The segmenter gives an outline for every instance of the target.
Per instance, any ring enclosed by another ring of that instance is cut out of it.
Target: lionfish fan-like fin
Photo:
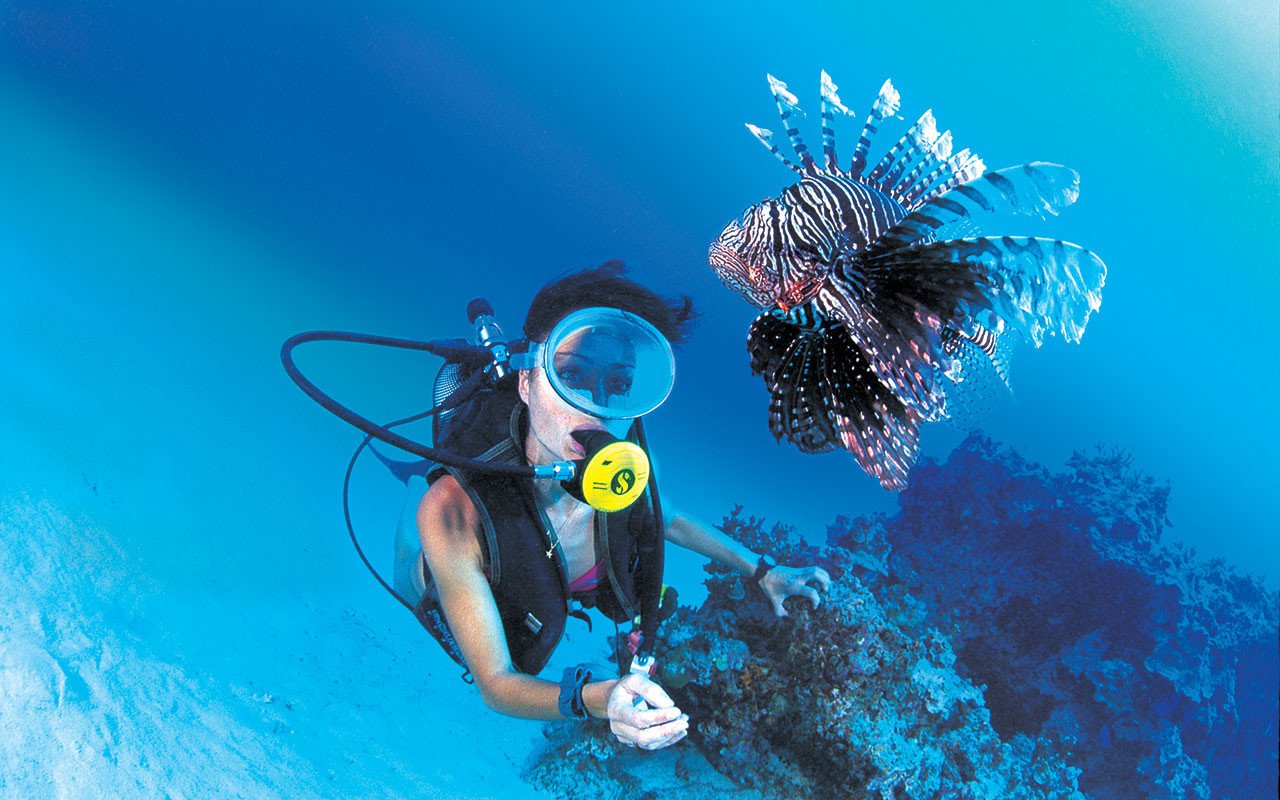
[[[984,232],[978,221],[972,217],[966,217],[945,224],[930,235],[912,244],[922,244],[934,241],[967,238],[981,236]]]
[[[1009,213],[1046,218],[1075,202],[1079,195],[1079,174],[1067,167],[1047,162],[1034,162],[985,174],[921,205],[878,239],[871,250],[878,252],[937,239],[939,231],[985,213]]]
[[[799,101],[788,89],[786,84],[771,75],[767,75],[771,90],[777,104],[780,117],[792,148],[800,161],[801,170],[808,172],[817,171],[814,160],[803,140],[793,118],[798,114],[803,114],[799,107]]]
[[[943,411],[943,392],[937,381],[937,367],[940,362],[939,332],[945,323],[957,328],[962,320],[964,301],[982,299],[971,276],[961,268],[918,273],[910,264],[897,276],[872,264],[870,271],[862,258],[839,258],[817,293],[815,302],[826,316],[841,323],[864,352],[877,377],[923,420],[941,419]]]
[[[970,327],[963,331],[948,327],[943,329],[941,336],[945,365],[944,376],[946,417],[954,425],[964,429],[979,427],[987,421],[996,403],[1010,398],[1012,390],[1009,381],[1009,365],[1013,344],[1017,337],[1011,330],[1001,334],[970,321]]]
[[[827,416],[824,400],[826,393],[822,384],[825,376],[826,356],[819,334],[812,331],[802,331],[773,375],[769,387],[771,393],[770,428],[776,439],[784,436],[803,452],[818,453],[832,450],[839,441],[832,419]]]
[[[840,100],[837,93],[838,87],[824,69],[821,73],[821,103],[820,112],[822,124],[822,136],[825,171],[841,175],[835,144],[835,137],[832,123],[835,111],[845,115],[853,114]]]
[[[877,131],[877,126],[880,120],[897,113],[900,106],[900,96],[888,78],[882,86],[864,123],[848,172],[851,177],[860,177],[865,166],[871,142]]]
[[[990,366],[995,375],[1008,391],[1012,391],[1010,372],[1013,350],[1022,339],[1016,331],[1004,327],[1003,321],[990,314],[986,314],[992,321],[992,327],[985,326],[971,319],[965,329],[957,332],[957,341],[954,350],[961,355],[962,364],[976,368]],[[965,360],[970,357],[972,362]]]
[[[756,317],[747,336],[753,372],[762,375],[770,391],[769,424],[771,432],[778,441],[784,437],[796,444],[804,453],[819,453],[834,449],[840,441],[822,404],[823,395],[818,379],[823,375],[825,354],[814,331],[795,325],[775,312],[767,312]]]
[[[803,174],[801,169],[791,162],[772,141],[772,131],[754,125],[746,122],[746,126],[755,138],[762,144],[779,160],[786,166],[796,172]]]
[[[788,322],[779,310],[763,311],[753,321],[749,329],[747,340],[747,346],[752,374],[764,376],[766,383],[771,383],[774,374],[803,331],[800,326]]]
[[[1091,313],[1099,309],[1107,268],[1095,254],[1079,246],[1059,240],[1033,237],[983,237],[944,241],[865,256],[863,267],[874,282],[889,283],[899,275],[930,276],[956,286],[972,280],[975,291],[954,292],[958,308],[967,308],[970,313],[985,309],[1039,347],[1046,334],[1062,336],[1068,342],[1079,342]],[[961,325],[944,318],[944,324]]]
[[[926,110],[921,116],[907,131],[881,158],[866,178],[866,182],[889,193],[908,166],[922,159],[939,137],[936,123],[931,110]]]
[[[826,348],[824,405],[830,414],[842,445],[865,471],[877,479],[886,490],[898,490],[905,487],[908,473],[919,454],[919,417],[903,403],[898,395],[879,380],[866,356],[842,326],[828,322],[822,331],[822,340]]]

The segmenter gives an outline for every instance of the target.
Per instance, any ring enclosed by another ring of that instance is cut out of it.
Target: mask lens
[[[548,378],[555,389],[570,404],[591,415],[606,418],[633,418],[651,411],[664,401],[672,388],[674,360],[667,340],[646,321],[616,309],[584,309],[565,318],[550,335],[544,353]]]

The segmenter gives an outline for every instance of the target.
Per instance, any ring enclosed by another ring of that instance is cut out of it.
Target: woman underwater
[[[503,714],[529,719],[608,718],[613,735],[624,744],[652,750],[675,744],[687,735],[688,718],[644,670],[602,679],[586,666],[568,670],[560,683],[538,677],[575,609],[596,607],[614,621],[632,620],[639,605],[637,572],[643,571],[642,530],[655,519],[650,506],[642,501],[616,513],[598,512],[555,479],[527,479],[441,467],[428,475],[430,485],[416,511],[422,558],[415,557],[412,581],[419,619],[470,671],[487,706]],[[477,412],[493,444],[480,457],[490,461],[539,465],[584,458],[587,431],[625,436],[635,420],[664,401],[673,379],[670,345],[684,339],[694,315],[688,298],[674,305],[625,276],[622,262],[615,261],[570,274],[545,286],[532,301],[524,326],[533,357],[486,398],[488,412]],[[777,566],[767,554],[758,555],[685,514],[668,513],[664,539],[726,565],[762,591],[780,617],[787,597],[804,596],[816,607],[821,598],[810,582],[826,590],[831,580],[823,569]]]

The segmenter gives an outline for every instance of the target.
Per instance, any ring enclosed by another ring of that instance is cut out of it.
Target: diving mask
[[[544,342],[531,342],[528,353],[513,357],[512,365],[519,369],[543,368],[549,383],[559,396],[576,409],[600,419],[633,419],[653,411],[666,400],[674,384],[674,357],[669,342],[652,324],[640,317],[614,308],[596,307],[579,310],[567,316],[555,326]]]

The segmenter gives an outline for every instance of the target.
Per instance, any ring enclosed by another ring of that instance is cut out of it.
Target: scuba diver
[[[297,370],[289,351],[304,340],[354,340],[456,355],[467,347],[323,332],[300,334],[286,343],[282,356],[292,378],[319,403],[376,438],[426,458],[411,464],[378,456],[407,485],[425,490],[404,516],[396,547],[395,588],[388,587],[475,682],[486,705],[499,713],[530,720],[605,718],[618,741],[650,751],[671,745],[687,736],[688,718],[652,678],[655,664],[650,652],[659,619],[673,611],[674,594],[661,584],[665,540],[728,566],[764,594],[780,617],[785,599],[802,596],[816,607],[831,578],[819,567],[786,567],[684,514],[663,511],[649,463],[641,418],[664,403],[675,381],[672,346],[685,339],[695,315],[689,297],[673,303],[628,278],[620,260],[558,278],[538,291],[526,315],[523,340],[506,344],[486,303],[472,309],[478,343],[469,349],[485,358],[460,358],[443,393],[437,380],[433,448],[422,446],[354,414],[320,391]],[[615,622],[635,622],[630,635],[614,635],[618,677],[592,664],[568,668],[559,682],[538,677],[560,641],[570,615],[590,621],[584,610],[594,608]]]

